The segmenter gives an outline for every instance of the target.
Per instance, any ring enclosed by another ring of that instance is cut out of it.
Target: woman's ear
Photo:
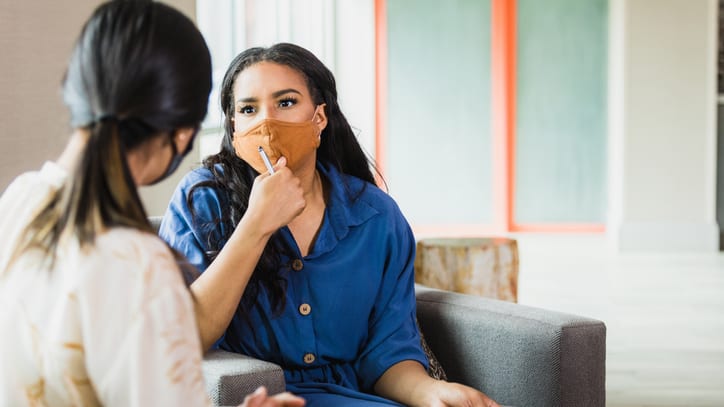
[[[314,124],[318,127],[320,135],[326,127],[328,123],[326,112],[325,113],[326,104],[320,104],[315,111],[314,116],[312,120]]]
[[[189,144],[193,142],[194,135],[197,131],[197,127],[184,127],[174,130],[172,138],[173,142],[176,143],[176,151],[182,152],[186,151],[190,148]]]

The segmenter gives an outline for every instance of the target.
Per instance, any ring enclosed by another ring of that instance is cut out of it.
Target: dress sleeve
[[[200,169],[187,174],[178,185],[172,197],[159,229],[159,236],[176,250],[185,256],[187,260],[201,272],[205,271],[211,260],[210,254],[214,247],[219,248],[223,245],[222,241],[223,225],[218,226],[217,222],[222,219],[222,203],[218,191],[210,187],[193,188],[199,183],[213,179],[211,173],[205,169]],[[189,195],[193,193],[193,210],[188,204]]]
[[[401,213],[397,212],[396,218],[386,230],[390,231],[385,242],[387,254],[381,283],[369,323],[369,334],[368,339],[356,365],[363,390],[372,391],[374,385],[384,372],[395,364],[407,360],[419,361],[426,369],[428,361],[421,347],[419,332],[416,325],[416,303],[414,287],[414,273],[415,241],[411,230]]]
[[[137,245],[125,245],[121,244],[111,253],[107,250],[92,266],[100,267],[85,278],[78,300],[82,310],[82,323],[87,369],[101,404],[108,406],[162,406],[166,405],[209,406],[210,401],[205,391],[201,367],[202,351],[194,316],[193,303],[176,264],[167,247],[151,236],[144,236]]]

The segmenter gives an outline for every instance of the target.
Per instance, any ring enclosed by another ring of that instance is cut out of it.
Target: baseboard
[[[622,251],[710,251],[715,252],[720,250],[720,231],[717,222],[623,222],[618,229],[618,249]]]

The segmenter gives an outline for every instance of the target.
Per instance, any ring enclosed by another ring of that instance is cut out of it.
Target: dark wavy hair
[[[115,0],[99,5],[85,24],[75,44],[63,82],[63,98],[71,113],[71,123],[74,128],[86,129],[90,134],[78,166],[70,171],[67,181],[26,229],[16,251],[16,255],[31,247],[41,248],[53,258],[60,236],[67,230],[84,245],[91,244],[102,230],[115,226],[125,226],[153,233],[126,161],[126,152],[153,138],[166,134],[169,138],[177,128],[198,127],[207,113],[208,96],[211,88],[211,64],[209,51],[201,34],[190,19],[169,6],[148,0]]]
[[[233,144],[234,126],[232,120],[234,116],[234,103],[233,86],[238,75],[247,68],[262,61],[271,62],[292,68],[304,77],[314,105],[326,104],[325,111],[329,121],[321,136],[321,143],[317,151],[317,161],[333,167],[343,173],[354,176],[374,185],[373,166],[360,145],[350,125],[339,107],[335,79],[329,69],[311,52],[297,45],[288,43],[278,43],[268,48],[256,47],[245,50],[232,61],[225,75],[221,86],[220,99],[221,108],[224,113],[224,132],[220,152],[203,160],[204,166],[212,172],[215,179],[195,185],[188,197],[188,206],[193,209],[193,193],[194,188],[210,187],[220,191],[228,201],[221,218],[216,220],[216,228],[224,231],[220,241],[207,241],[210,247],[209,260],[213,260],[220,250],[223,243],[227,241],[247,209],[253,180],[258,174],[251,166],[237,156]],[[261,286],[265,286],[269,292],[275,312],[279,312],[284,307],[286,286],[281,272],[290,266],[281,263],[282,253],[291,256],[292,252],[277,232],[271,238],[264,250],[243,296],[239,311],[246,311],[255,304]],[[219,228],[222,223],[225,227]]]

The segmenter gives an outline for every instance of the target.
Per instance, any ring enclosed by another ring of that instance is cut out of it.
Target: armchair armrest
[[[449,380],[462,383],[481,390],[501,404],[516,406],[605,406],[605,350],[606,328],[603,322],[588,318],[495,300],[433,289],[420,285],[416,285],[418,319],[426,339],[448,375]]]
[[[245,355],[219,350],[212,350],[205,355],[202,367],[207,391],[214,405],[218,406],[231,405],[239,405],[247,394],[252,393],[257,387],[264,385],[268,390],[269,394],[275,394],[285,391],[285,382],[283,370],[278,365],[268,362],[259,360]]]

